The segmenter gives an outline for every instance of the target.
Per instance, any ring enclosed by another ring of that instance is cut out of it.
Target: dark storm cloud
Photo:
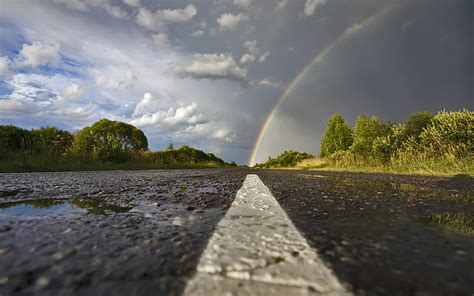
[[[400,8],[380,18],[333,49],[323,62],[315,66],[311,70],[285,101],[280,110],[280,118],[275,121],[288,122],[288,118],[298,119],[297,129],[301,140],[280,148],[304,148],[315,154],[319,151],[319,139],[324,129],[327,118],[335,112],[340,112],[352,123],[359,114],[378,115],[385,121],[401,122],[412,112],[426,110],[434,112],[445,109],[456,110],[463,108],[474,109],[473,83],[474,79],[473,43],[474,29],[472,25],[474,14],[472,1],[418,1],[404,3]],[[290,128],[294,139],[294,128]],[[278,136],[269,134],[269,138]],[[285,137],[280,132],[279,137]]]

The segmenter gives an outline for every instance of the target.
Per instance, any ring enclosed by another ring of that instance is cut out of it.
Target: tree
[[[8,152],[17,151],[25,151],[31,149],[31,131],[24,129],[11,125],[0,125],[0,151],[10,151]]]
[[[90,127],[86,127],[77,133],[74,139],[71,151],[73,155],[83,158],[111,162],[122,162],[130,159],[134,152],[143,151],[148,149],[148,144],[147,139],[143,132],[132,125],[118,121],[111,121],[107,119],[101,119]]]
[[[370,117],[364,116],[359,116],[356,120],[354,130],[353,139],[353,143],[350,149],[354,154],[366,157],[370,156],[372,154],[374,141],[378,137],[382,137],[388,135],[390,132],[390,126],[382,123],[378,117],[374,116]]]
[[[268,161],[263,164],[259,166],[269,168],[274,167],[294,167],[300,162],[304,160],[309,158],[313,158],[313,156],[312,155],[307,153],[290,150],[288,150],[280,154],[275,158],[273,158],[269,157]]]
[[[42,128],[31,131],[32,143],[32,148],[33,152],[38,153],[47,153],[51,155],[60,155],[64,154],[71,144],[73,139],[73,135],[67,131],[58,129],[54,127],[42,127]]]
[[[169,150],[173,150],[174,148],[174,147],[173,143],[169,143],[168,147],[166,148]]]
[[[327,156],[337,151],[343,150],[347,150],[352,144],[353,140],[353,133],[350,127],[346,123],[344,119],[340,113],[335,113],[328,121],[327,126],[322,139],[320,148],[321,152],[321,156]]]
[[[415,112],[410,115],[407,119],[405,125],[405,135],[408,137],[413,137],[418,138],[419,136],[425,128],[429,125],[432,120],[434,116],[431,112]]]

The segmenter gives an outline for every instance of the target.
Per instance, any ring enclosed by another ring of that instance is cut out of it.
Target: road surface
[[[0,295],[68,295],[221,295],[226,292],[242,295],[392,295],[474,295],[474,180],[468,177],[443,178],[305,171],[225,170],[172,170],[168,171],[132,171],[0,174]]]

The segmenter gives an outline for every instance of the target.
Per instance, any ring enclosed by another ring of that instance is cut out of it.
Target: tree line
[[[321,155],[331,161],[342,164],[375,165],[408,164],[412,162],[447,162],[458,163],[474,160],[474,112],[465,109],[453,112],[442,111],[435,115],[429,112],[417,112],[410,115],[404,123],[383,123],[378,117],[358,116],[352,129],[340,114],[335,114],[328,120],[326,129],[322,138],[320,147]]]
[[[72,164],[97,164],[101,163],[118,164],[136,163],[146,164],[146,168],[161,167],[186,164],[207,164],[216,166],[227,165],[223,160],[211,153],[206,153],[200,150],[185,146],[175,149],[171,143],[166,150],[158,151],[149,151],[148,146],[148,141],[143,131],[127,123],[102,119],[89,126],[85,127],[77,132],[73,133],[53,127],[45,127],[29,130],[11,125],[0,125],[0,171],[15,170],[14,166],[23,167],[28,171],[28,166],[41,170],[48,170],[47,167],[56,168],[53,163],[63,163],[59,168],[68,169]],[[95,168],[90,165],[86,168]]]
[[[464,109],[459,111],[440,111],[435,115],[430,112],[414,112],[402,123],[382,122],[379,117],[362,115],[358,116],[353,127],[349,126],[343,116],[337,113],[330,117],[320,142],[320,157],[312,159],[315,166],[344,167],[356,167],[363,168],[372,167],[399,168],[403,171],[412,171],[418,167],[424,167],[434,171],[474,171],[474,112]],[[259,167],[289,167],[301,165],[301,162],[312,157],[308,154],[290,150],[284,152],[275,158],[271,158],[265,163],[255,165]]]

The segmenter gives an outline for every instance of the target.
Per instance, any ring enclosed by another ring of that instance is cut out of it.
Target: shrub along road
[[[303,171],[179,170],[164,171],[130,171],[0,174],[0,294],[5,295],[109,294],[118,295],[180,295],[193,277],[204,249],[208,259],[213,257],[207,242],[215,236],[217,224],[231,225],[224,217],[230,205],[233,216],[241,210],[232,202],[248,173],[256,173],[271,192],[302,236],[347,290],[357,295],[471,295],[473,291],[474,242],[473,207],[474,181],[468,177],[449,178]],[[280,213],[273,207],[260,206],[262,214],[262,227],[277,227],[273,233],[281,234],[283,225],[264,225],[270,212]],[[237,272],[239,283],[232,287],[237,291],[248,292],[248,277]],[[283,251],[267,266],[274,268],[292,261]],[[260,268],[248,273],[249,278],[265,278]],[[262,184],[256,189],[245,189],[246,194],[267,192]],[[247,235],[243,230],[232,234],[236,241]],[[252,257],[255,262],[272,252],[262,252]],[[287,287],[275,285],[272,289],[283,294]],[[317,295],[317,290],[311,285],[304,293]],[[292,257],[296,252],[286,252]],[[253,226],[253,233],[260,232]]]

